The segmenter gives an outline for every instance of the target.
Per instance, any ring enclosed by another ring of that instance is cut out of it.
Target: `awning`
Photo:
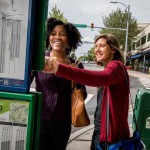
[[[130,56],[130,59],[135,58],[137,58],[143,55],[141,54],[138,54]]]
[[[150,50],[147,50],[143,52],[141,53],[144,54],[150,53]]]
[[[127,61],[129,61],[131,59],[137,58],[145,55],[150,53],[150,50],[146,50],[146,51],[141,52],[143,53],[137,54],[130,56],[127,57]]]

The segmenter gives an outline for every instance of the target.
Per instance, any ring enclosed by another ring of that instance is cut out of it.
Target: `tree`
[[[85,55],[83,56],[81,56],[77,59],[80,61],[87,61],[87,56]]]
[[[95,60],[94,49],[95,48],[91,48],[88,52],[87,59],[88,57],[88,61],[94,61]]]
[[[64,22],[68,22],[68,20],[64,17],[64,13],[60,13],[62,12],[57,8],[56,4],[53,8],[52,6],[52,9],[50,13],[49,12],[49,17],[53,17],[60,20]]]
[[[116,11],[111,11],[113,12],[108,15],[109,16],[102,17],[104,26],[110,28],[122,28],[126,29],[127,22],[127,18],[128,14],[127,12],[121,11],[121,9],[117,9]],[[129,16],[129,24],[128,41],[128,50],[131,50],[131,42],[135,36],[139,33],[137,21],[133,16],[132,18],[132,13],[130,13]],[[126,31],[123,30],[103,29],[102,30],[98,32],[103,33],[111,33],[115,35],[119,40],[120,44],[123,50],[125,47],[125,39]]]
[[[95,48],[91,48],[87,53],[86,55],[82,56],[79,57],[79,60],[88,61],[88,62],[93,61],[95,60],[94,49]]]

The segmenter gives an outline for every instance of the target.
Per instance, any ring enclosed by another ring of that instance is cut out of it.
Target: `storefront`
[[[127,57],[127,61],[126,65],[129,66],[130,66],[131,69],[136,71],[140,71],[141,72],[150,74],[150,50],[146,50],[148,51],[145,51],[139,54],[134,55]]]

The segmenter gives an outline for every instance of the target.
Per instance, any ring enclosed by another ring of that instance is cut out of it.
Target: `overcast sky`
[[[68,19],[69,22],[77,24],[85,24],[89,26],[94,22],[94,26],[103,27],[104,27],[103,23],[102,22],[102,16],[106,16],[114,10],[118,8],[125,10],[125,6],[124,6],[120,4],[113,4],[109,2],[114,1],[116,1],[116,0],[49,0],[49,13],[56,3],[57,9],[58,7],[63,14],[64,12],[64,17]],[[126,5],[126,6],[130,5],[130,12],[132,12],[132,16],[136,18],[138,23],[150,23],[150,0],[117,0],[119,2],[120,2]],[[90,28],[78,28],[81,33],[82,37],[86,37],[86,39],[94,39],[95,35],[99,34],[98,33],[98,29],[94,29],[92,32]],[[77,56],[82,55],[88,51],[93,45],[89,44],[84,44],[80,47],[79,47],[76,53]]]

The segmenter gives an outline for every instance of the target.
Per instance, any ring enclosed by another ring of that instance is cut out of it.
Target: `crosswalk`
[[[150,89],[150,79],[146,78],[139,78],[140,81],[146,89]]]
[[[138,79],[139,81],[145,88],[150,89],[150,74],[142,73],[137,71],[129,70],[128,71],[129,75],[132,77],[134,77]]]
[[[94,95],[95,94],[88,94],[86,99],[85,100],[85,104],[89,103],[87,102],[91,100]]]
[[[34,87],[33,89],[31,86],[30,91],[31,92],[35,92],[36,91]]]

